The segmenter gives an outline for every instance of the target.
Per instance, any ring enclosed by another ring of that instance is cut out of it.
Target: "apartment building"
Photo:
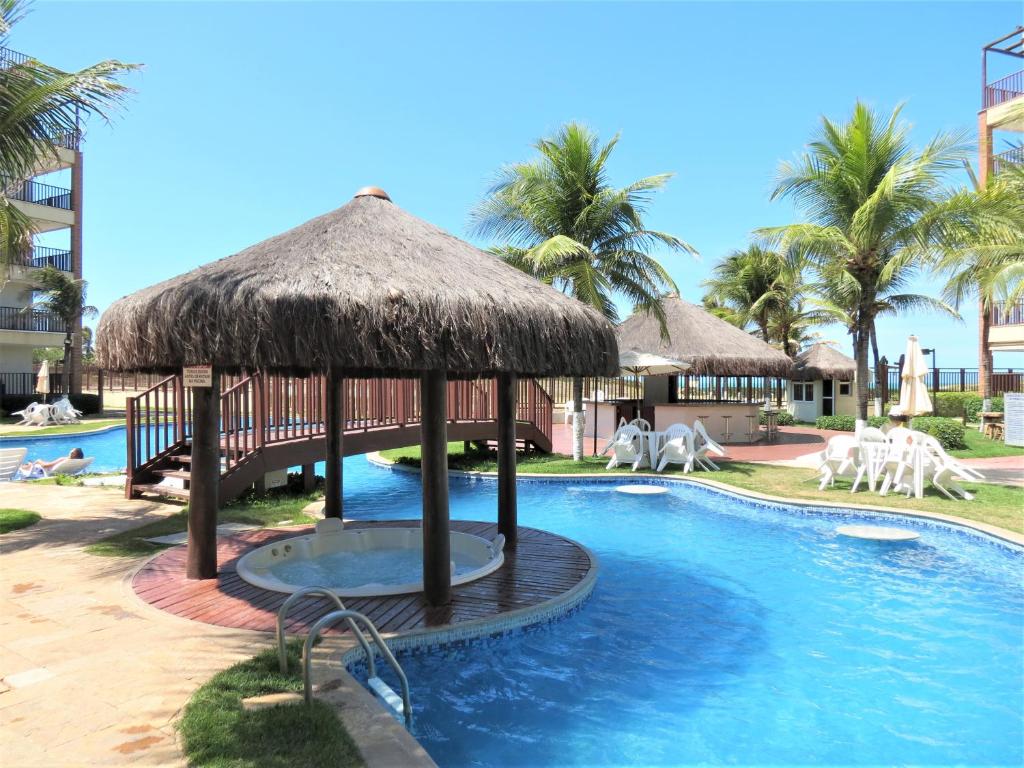
[[[0,393],[22,394],[34,392],[33,349],[45,347],[63,347],[65,332],[62,320],[47,312],[28,309],[33,304],[32,270],[50,265],[80,278],[82,274],[82,204],[83,156],[80,148],[81,130],[50,137],[56,148],[56,153],[41,152],[35,171],[29,179],[1,180],[8,200],[34,222],[36,233],[32,246],[23,253],[15,255],[14,264],[0,273]],[[75,330],[71,370],[71,391],[80,392],[81,350],[81,323]],[[27,61],[26,55],[0,47],[0,67],[8,67]]]

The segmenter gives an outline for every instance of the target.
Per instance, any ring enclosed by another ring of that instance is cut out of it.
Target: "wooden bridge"
[[[304,378],[257,373],[224,380],[227,386],[220,398],[220,501],[229,500],[262,483],[267,472],[301,466],[307,483],[312,484],[314,464],[326,457],[326,378],[315,375]],[[134,497],[147,493],[189,498],[191,451],[191,389],[185,387],[179,374],[163,379],[138,396],[127,399],[127,496]],[[420,388],[418,379],[346,379],[343,386],[345,456],[420,444]],[[494,380],[450,381],[447,386],[447,432],[450,441],[481,441],[497,439],[498,389]],[[552,401],[543,388],[531,379],[518,381],[516,437],[520,445],[546,452],[551,451]]]

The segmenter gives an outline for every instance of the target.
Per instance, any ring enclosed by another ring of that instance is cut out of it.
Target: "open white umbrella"
[[[637,376],[669,375],[686,372],[690,366],[684,362],[652,353],[625,350],[620,352],[619,361],[619,366],[622,372]]]
[[[927,365],[916,336],[909,336],[904,362],[899,404],[894,411],[907,417],[922,414],[931,414],[933,409],[927,386],[924,380],[928,373]]]
[[[50,379],[49,362],[44,360],[41,365],[37,375],[36,388],[36,392],[44,395],[44,402],[50,391]]]

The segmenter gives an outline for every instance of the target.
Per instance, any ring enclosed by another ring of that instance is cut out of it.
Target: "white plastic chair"
[[[884,478],[879,494],[885,497],[891,488],[899,492],[905,490],[908,497],[913,491],[913,482],[908,483],[904,480],[908,472],[913,479],[914,467],[914,460],[919,449],[920,440],[924,433],[911,430],[905,427],[894,427],[886,433],[889,443],[888,451],[884,461]]]
[[[81,416],[82,412],[74,408],[69,399],[65,397],[51,405],[51,417],[54,422],[61,423],[78,423]]]
[[[12,480],[24,461],[27,454],[27,448],[11,448],[7,449],[0,449],[0,481],[8,481]]]
[[[630,464],[633,471],[642,466],[646,466],[647,453],[645,449],[645,437],[638,427],[627,424],[617,429],[611,445],[612,456],[605,469],[611,469],[621,464]]]
[[[956,482],[956,480],[985,479],[982,474],[958,462],[947,454],[937,439],[930,435],[924,434],[921,439],[919,449],[921,453],[922,470],[921,480],[927,477],[933,486],[950,499],[955,500],[956,496],[950,491],[957,492],[964,500],[971,500],[975,497]]]
[[[21,416],[22,420],[17,425],[25,425],[43,426],[50,421],[52,414],[52,406],[44,403],[33,402],[23,410],[11,414],[15,416]]]
[[[76,475],[85,471],[94,461],[94,457],[84,457],[86,458],[76,459],[68,458],[63,460],[50,469],[43,471],[45,477],[51,477],[55,475]]]
[[[821,462],[817,470],[823,474],[818,490],[824,490],[827,486],[834,485],[835,478],[846,475],[855,476],[859,451],[857,438],[851,435],[835,435],[829,439],[825,449],[821,455]]]
[[[715,441],[708,434],[702,422],[698,419],[694,424],[693,430],[694,434],[694,444],[693,459],[695,463],[708,470],[717,470],[721,469],[708,457],[709,452],[721,457],[726,455],[725,450]]]
[[[694,455],[694,440],[693,431],[685,425],[676,423],[669,426],[664,435],[664,442],[658,452],[657,472],[662,472],[668,464],[682,464],[684,473],[689,473],[693,469]]]
[[[855,493],[858,489],[862,480],[866,479],[870,490],[874,492],[878,483],[884,473],[886,460],[889,452],[889,441],[885,433],[875,427],[864,427],[857,437],[858,446],[856,463],[857,467],[856,475],[851,488],[851,493]]]

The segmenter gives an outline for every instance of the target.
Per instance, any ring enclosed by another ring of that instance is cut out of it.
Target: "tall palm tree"
[[[0,0],[0,266],[9,265],[29,247],[33,231],[31,221],[9,202],[4,189],[9,182],[17,182],[31,176],[41,154],[57,155],[56,139],[77,130],[79,117],[94,114],[106,119],[109,112],[120,105],[131,91],[113,79],[138,67],[113,60],[104,61],[76,72],[64,72],[33,59],[24,61],[6,51],[12,27],[25,16],[28,6],[24,0]]]
[[[866,421],[869,391],[868,348],[881,290],[895,271],[907,275],[919,268],[923,258],[944,242],[944,222],[953,213],[942,205],[946,197],[942,186],[946,173],[957,166],[966,152],[959,135],[939,134],[918,151],[909,143],[909,126],[900,121],[899,106],[884,120],[858,101],[848,121],[841,124],[825,118],[807,150],[797,161],[782,163],[772,198],[792,198],[807,212],[810,222],[764,229],[759,233],[786,249],[795,248],[810,259],[824,283],[844,289],[856,285],[856,305],[849,307],[857,371],[858,418]]]
[[[73,343],[73,336],[76,325],[82,318],[94,316],[99,313],[96,308],[86,303],[87,284],[85,280],[75,278],[51,265],[32,272],[36,290],[43,294],[42,299],[33,303],[27,311],[38,309],[47,311],[60,318],[65,329],[64,350],[62,369],[62,391],[67,395],[70,391],[70,366]]]
[[[476,235],[499,241],[492,251],[511,264],[597,309],[612,322],[619,320],[614,298],[621,295],[637,310],[651,312],[665,324],[661,296],[678,290],[668,271],[650,254],[659,245],[673,251],[695,252],[693,248],[675,236],[646,228],[642,218],[653,193],[665,186],[670,174],[646,177],[621,188],[612,187],[608,179],[608,162],[619,136],[602,145],[594,133],[578,123],[569,123],[553,137],[536,142],[537,158],[502,168],[495,183],[471,215],[471,228]],[[582,378],[576,377],[573,383],[573,456],[578,461],[583,455]]]
[[[715,267],[710,278],[702,283],[706,299],[713,297],[716,302],[732,310],[740,327],[745,327],[752,324],[763,340],[770,341],[769,327],[771,314],[779,308],[779,299],[785,299],[773,290],[785,267],[785,259],[776,252],[758,245],[752,245],[746,249],[734,251],[721,260]]]

